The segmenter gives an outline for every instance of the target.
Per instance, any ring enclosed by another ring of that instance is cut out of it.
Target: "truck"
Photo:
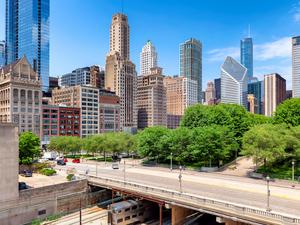
[[[51,160],[55,160],[57,156],[57,153],[55,152],[44,152],[43,159]]]

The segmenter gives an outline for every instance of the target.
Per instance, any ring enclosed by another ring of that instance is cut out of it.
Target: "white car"
[[[119,164],[117,163],[112,163],[112,169],[119,169]]]

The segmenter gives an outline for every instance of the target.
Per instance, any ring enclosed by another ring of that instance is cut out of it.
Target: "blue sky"
[[[148,39],[152,40],[158,51],[159,65],[164,68],[164,74],[171,75],[179,73],[179,44],[191,37],[199,39],[203,44],[203,89],[205,89],[207,81],[219,77],[221,65],[227,54],[239,60],[239,43],[241,38],[247,36],[248,24],[251,24],[251,33],[254,40],[254,75],[262,79],[263,74],[277,72],[286,78],[290,88],[291,72],[291,36],[300,35],[300,0],[253,0],[249,1],[233,0],[124,0],[124,11],[128,16],[131,29],[131,59],[136,65],[139,72],[139,54],[142,47]],[[51,76],[64,74],[76,68],[94,64],[105,66],[105,57],[109,50],[109,30],[112,14],[121,11],[121,0],[51,0],[50,71]],[[0,0],[0,39],[4,39],[4,0]]]

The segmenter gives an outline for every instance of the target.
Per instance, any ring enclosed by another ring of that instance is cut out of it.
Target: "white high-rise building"
[[[242,65],[231,57],[229,56],[228,56],[225,61],[223,65],[221,67],[221,102],[224,103],[229,103],[241,105],[247,108],[247,94],[248,88],[247,69]]]
[[[292,81],[293,97],[295,97],[299,98],[300,96],[300,36],[298,36],[292,38],[292,77]]]
[[[143,48],[141,53],[140,54],[140,74],[143,75],[147,75],[151,74],[151,73],[150,69],[156,67],[157,67],[157,53],[155,47],[150,40],[149,40]]]

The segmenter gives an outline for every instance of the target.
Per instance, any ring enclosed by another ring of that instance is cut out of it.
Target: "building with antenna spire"
[[[240,43],[240,60],[241,64],[247,68],[247,75],[248,79],[251,79],[253,76],[253,41],[251,37],[250,25],[249,24],[248,31],[248,37],[242,39]]]

